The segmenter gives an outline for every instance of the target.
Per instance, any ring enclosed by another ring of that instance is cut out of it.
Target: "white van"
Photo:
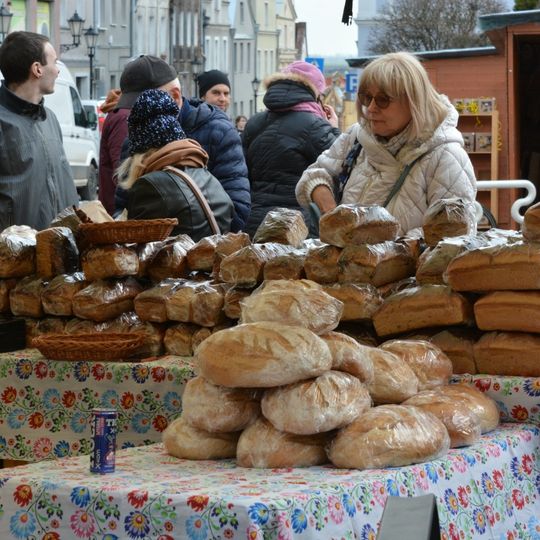
[[[58,60],[57,64],[60,72],[56,80],[54,93],[45,96],[45,105],[54,112],[61,126],[63,138],[63,143],[66,155],[72,169],[74,181],[82,200],[93,200],[97,198],[98,184],[99,142],[92,128],[94,124],[88,119],[72,75],[64,63]]]

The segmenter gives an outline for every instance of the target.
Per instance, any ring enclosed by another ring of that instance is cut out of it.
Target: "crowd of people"
[[[264,110],[248,118],[240,114],[233,122],[227,114],[231,97],[229,76],[216,69],[198,75],[198,98],[185,98],[176,70],[162,59],[145,54],[130,61],[123,70],[119,88],[110,91],[102,109],[107,113],[101,137],[99,177],[99,198],[110,215],[132,219],[179,217],[179,230],[197,239],[216,232],[247,231],[252,237],[268,212],[279,206],[302,211],[312,237],[317,234],[316,218],[341,204],[382,205],[398,219],[403,233],[421,224],[429,204],[441,198],[458,197],[473,202],[476,196],[476,178],[457,126],[458,113],[446,97],[435,90],[420,62],[412,54],[401,52],[379,56],[362,71],[356,101],[358,121],[342,134],[338,128],[338,119],[332,107],[322,104],[326,80],[316,66],[297,60],[265,80]],[[53,113],[42,105],[44,96],[53,92],[58,70],[54,48],[46,37],[29,32],[10,32],[0,48],[0,69],[4,76],[0,97],[0,230],[12,224],[27,224],[39,230],[45,228],[59,211],[79,201],[62,144],[60,127]],[[202,193],[210,209],[205,210],[194,192]]]

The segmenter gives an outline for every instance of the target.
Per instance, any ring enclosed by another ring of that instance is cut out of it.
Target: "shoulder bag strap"
[[[393,186],[383,205],[386,209],[387,206],[393,198],[400,190],[403,185],[406,178],[410,171],[416,163],[418,161],[425,156],[429,152],[425,152],[416,158],[410,163],[405,166],[402,171],[399,177]]]
[[[192,178],[183,171],[173,166],[166,166],[163,170],[171,172],[182,179],[192,192],[198,201],[205,214],[211,228],[214,234],[220,234],[221,232],[218,224],[206,198],[200,189],[198,185],[194,182]]]
[[[342,168],[338,176],[334,195],[336,200],[336,203],[339,204],[342,198],[345,187],[348,181],[353,168],[362,149],[362,146],[357,139],[343,161]]]

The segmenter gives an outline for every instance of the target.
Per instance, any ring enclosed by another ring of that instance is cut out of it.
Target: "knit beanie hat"
[[[129,155],[146,152],[149,148],[160,148],[171,142],[187,138],[179,122],[179,107],[167,92],[161,90],[153,89],[141,93],[132,107],[128,120]]]
[[[282,73],[294,73],[308,79],[317,90],[319,94],[325,90],[326,84],[324,76],[316,65],[303,61],[296,61],[286,66],[282,71]]]
[[[199,91],[199,97],[201,98],[214,86],[219,84],[223,84],[230,88],[231,86],[228,78],[226,74],[218,70],[212,70],[201,73],[198,77],[197,80]]]

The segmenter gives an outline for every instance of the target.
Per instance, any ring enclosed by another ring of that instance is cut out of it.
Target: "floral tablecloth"
[[[31,461],[89,454],[91,447],[91,439],[89,417],[93,408],[116,408],[118,412],[117,448],[123,448],[161,441],[161,433],[181,411],[181,398],[186,381],[194,376],[193,367],[189,360],[180,357],[166,356],[150,362],[70,362],[46,360],[36,349],[26,349],[15,352],[0,354],[0,458]]]
[[[32,464],[0,471],[0,538],[52,540],[80,538],[99,540],[129,539],[192,540],[219,539],[352,539],[375,540],[387,495],[412,496],[435,493],[443,540],[488,539],[540,539],[540,427],[509,422],[482,438],[480,442],[467,448],[451,450],[445,458],[415,466],[369,471],[341,470],[328,467],[264,470],[238,468],[232,460],[196,462],[176,459],[165,454],[161,444],[118,451],[116,472],[108,475],[89,474],[89,457],[81,457]]]
[[[518,377],[490,375],[475,375],[465,374],[453,376],[452,382],[465,382],[474,386],[491,397],[496,401],[501,414],[501,420],[508,422],[520,422],[540,424],[540,378]]]

